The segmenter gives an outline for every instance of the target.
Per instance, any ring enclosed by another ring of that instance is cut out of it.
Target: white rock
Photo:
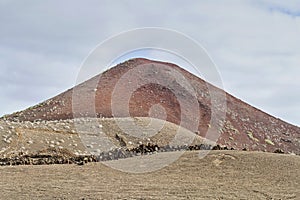
[[[26,143],[31,144],[33,144],[33,142],[34,141],[30,140]]]
[[[9,144],[11,143],[11,138],[7,139],[4,139],[4,143],[5,142]]]
[[[56,147],[52,144],[50,144],[49,147],[53,148]]]

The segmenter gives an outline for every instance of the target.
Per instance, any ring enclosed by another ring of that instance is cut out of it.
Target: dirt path
[[[83,166],[73,165],[24,166],[10,167],[0,167],[1,180],[0,183],[0,199],[270,199],[300,199],[300,156],[272,154],[268,153],[256,152],[218,151],[213,151],[203,159],[198,159],[199,152],[187,152],[178,160],[172,164],[160,170],[149,173],[127,173],[113,169],[101,163],[91,163]],[[137,157],[124,160],[120,160],[120,162],[110,161],[115,167],[129,165],[141,158]],[[168,157],[179,152],[161,153]],[[159,155],[150,155],[154,157]]]

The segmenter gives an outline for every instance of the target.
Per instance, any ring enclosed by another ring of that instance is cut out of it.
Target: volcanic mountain
[[[147,117],[160,118],[184,127],[201,136],[215,141],[221,145],[225,145],[229,148],[266,151],[273,152],[280,149],[284,152],[300,154],[300,128],[285,122],[249,105],[174,64],[138,58],[121,63],[110,69],[42,103],[19,112],[4,116],[4,120],[17,121],[46,121],[87,117],[107,118],[118,117]],[[173,70],[178,78],[173,78]]]

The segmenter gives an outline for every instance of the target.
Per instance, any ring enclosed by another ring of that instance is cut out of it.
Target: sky
[[[236,0],[224,1],[197,1],[163,0],[159,1],[141,0],[137,1],[131,0],[70,1],[46,0],[42,1],[32,0],[23,1],[13,0],[0,0],[0,115],[6,114],[27,108],[54,96],[74,86],[83,61],[96,46],[108,38],[128,30],[146,27],[157,27],[174,30],[189,36],[204,47],[216,65],[223,83],[223,87],[226,91],[248,103],[274,116],[296,125],[300,126],[300,83],[299,79],[300,67],[300,1],[263,0],[241,1]],[[164,54],[150,53],[143,55],[140,51],[139,56],[164,60],[172,62],[172,56]]]

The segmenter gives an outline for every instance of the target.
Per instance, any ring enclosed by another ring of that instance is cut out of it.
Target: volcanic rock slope
[[[72,88],[61,94],[42,103],[19,112],[4,116],[2,119],[13,121],[46,121],[88,117],[103,117],[107,118],[116,117],[128,117],[127,108],[131,117],[149,117],[164,118],[168,121],[183,126],[201,136],[212,140],[218,138],[216,143],[237,149],[257,150],[273,152],[278,149],[280,149],[287,153],[293,153],[300,154],[300,128],[285,122],[251,106],[220,89],[208,83],[174,64],[156,61],[140,58],[136,58],[120,64]],[[174,77],[168,76],[170,69],[179,72],[188,82],[193,88],[196,94],[195,96],[181,85]],[[155,110],[153,105],[161,105],[164,109],[165,115],[161,113],[160,108]],[[165,80],[168,84],[163,85],[155,82],[154,80]],[[111,102],[115,94],[118,101],[117,105]],[[197,123],[195,128],[195,115],[199,117],[199,124]],[[225,107],[220,100],[222,96],[225,96]],[[195,98],[199,109],[194,108]],[[140,67],[144,65],[151,65],[154,67]],[[219,112],[215,115],[213,115],[213,109]],[[132,90],[132,85],[139,86]],[[130,98],[126,99],[127,94],[130,93]],[[144,82],[147,78],[152,81]],[[182,112],[183,108],[189,112]],[[212,116],[216,116],[217,118],[210,119]],[[162,65],[168,67],[158,67]],[[136,68],[135,73],[131,73]],[[220,99],[214,98],[220,96]]]

